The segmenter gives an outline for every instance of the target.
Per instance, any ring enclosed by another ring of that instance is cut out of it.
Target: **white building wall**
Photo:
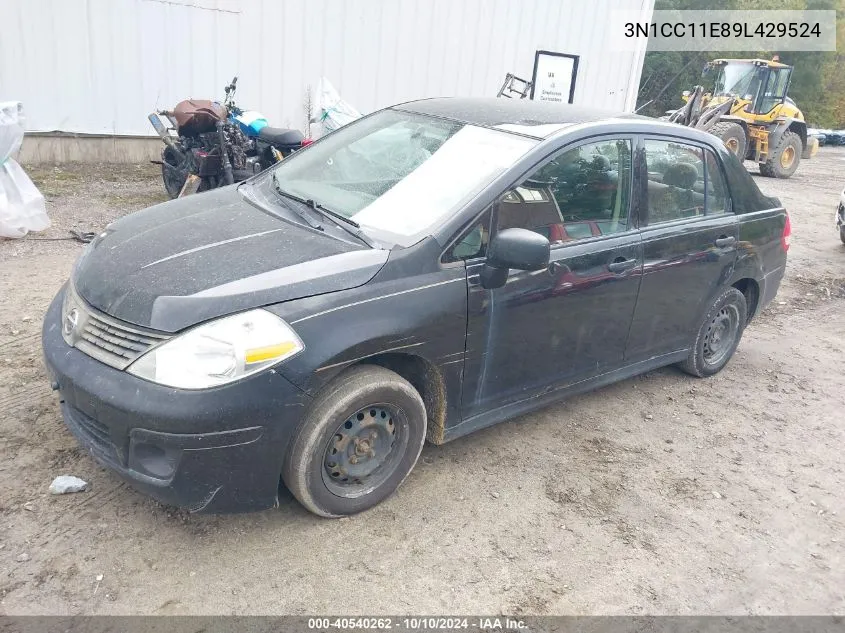
[[[307,86],[315,86],[320,76],[327,77],[346,100],[363,112],[410,99],[435,96],[494,96],[508,71],[530,80],[536,50],[541,49],[580,55],[574,102],[612,110],[633,109],[644,53],[613,52],[607,17],[613,9],[638,10],[648,20],[655,0],[0,0],[0,100],[23,100],[29,131],[148,136],[153,133],[145,116],[155,108],[169,108],[187,97],[223,99],[222,87],[238,74],[238,104],[262,111],[274,126],[305,127],[303,103]]]

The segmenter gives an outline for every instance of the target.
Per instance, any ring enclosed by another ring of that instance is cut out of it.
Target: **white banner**
[[[533,81],[532,100],[565,103],[572,102],[574,94],[574,83],[576,79],[578,60],[577,56],[547,51],[538,51],[536,55]]]
[[[656,10],[650,21],[643,21],[640,13],[633,11],[611,11],[611,46],[614,51],[637,51],[644,41],[648,41],[648,51],[748,51],[753,52],[836,51],[836,10],[809,10],[803,11],[781,10],[759,11],[695,10]]]

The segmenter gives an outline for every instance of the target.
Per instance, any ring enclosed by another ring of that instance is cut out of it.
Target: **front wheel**
[[[736,351],[747,321],[747,303],[744,295],[735,288],[729,288],[718,297],[706,314],[697,333],[693,346],[687,359],[678,365],[682,370],[697,377],[706,377],[718,373],[728,362]]]
[[[426,412],[421,396],[409,382],[394,372],[378,366],[362,365],[347,370],[330,383],[317,397],[292,441],[283,466],[282,477],[285,484],[302,505],[312,512],[325,517],[335,518],[357,513],[375,506],[394,492],[414,467],[422,448],[426,434]]]
[[[723,121],[713,125],[709,131],[722,140],[726,147],[742,161],[745,159],[748,145],[748,140],[742,126],[738,123],[727,121]]]

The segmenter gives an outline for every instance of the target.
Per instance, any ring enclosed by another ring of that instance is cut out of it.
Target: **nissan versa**
[[[153,497],[197,511],[230,511],[274,506],[283,483],[308,510],[330,518],[367,510],[390,495],[412,470],[425,440],[439,444],[571,395],[672,363],[700,378],[716,373],[728,363],[748,322],[774,297],[784,272],[790,233],[789,218],[778,200],[763,195],[735,156],[708,133],[634,116],[606,116],[557,104],[483,99],[432,99],[387,108],[343,127],[245,183],[157,205],[114,222],[87,247],[46,314],[42,333],[45,358],[68,428],[95,458]]]

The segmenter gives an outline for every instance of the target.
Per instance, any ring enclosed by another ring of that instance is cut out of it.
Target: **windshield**
[[[537,140],[509,133],[401,111],[385,110],[343,127],[311,146],[282,161],[273,173],[276,186],[283,191],[326,207],[359,223],[364,231],[402,246],[409,246],[428,234],[446,217],[459,209],[536,144]]]
[[[754,98],[759,90],[761,77],[758,67],[749,63],[730,63],[719,67],[715,81],[713,95],[731,95],[743,98]]]

